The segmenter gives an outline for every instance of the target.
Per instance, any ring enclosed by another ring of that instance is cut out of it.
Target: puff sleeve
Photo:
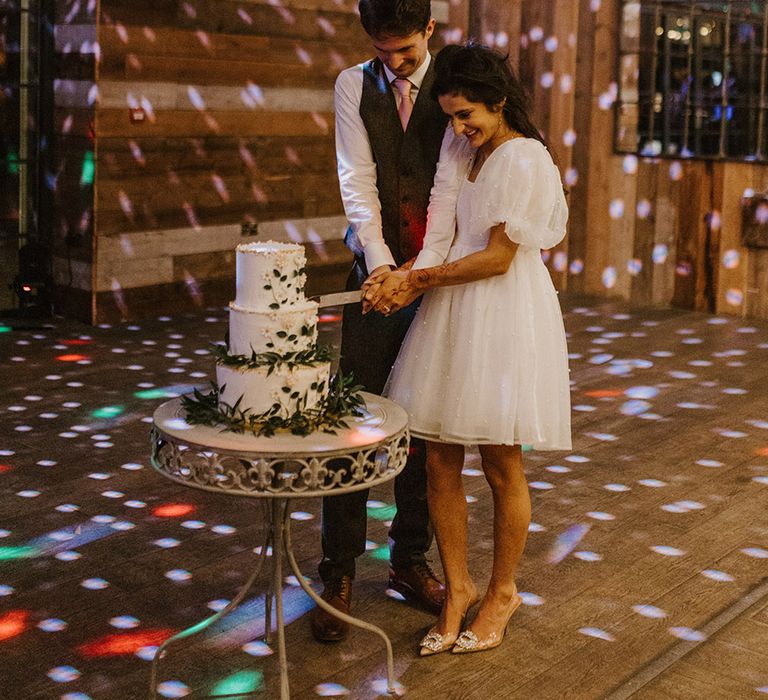
[[[445,132],[434,182],[431,192],[427,218],[427,228],[422,248],[412,269],[420,269],[439,265],[444,262],[454,238],[456,227],[456,205],[461,181],[466,173],[471,154],[465,139],[456,137],[450,123]]]
[[[496,158],[491,158],[484,166],[490,170],[486,174],[485,184],[488,193],[487,210],[490,226],[504,222],[508,238],[519,245],[537,249],[548,249],[558,244],[565,236],[568,211],[558,169],[553,162],[546,148],[539,142],[533,139],[515,139],[507,149]]]

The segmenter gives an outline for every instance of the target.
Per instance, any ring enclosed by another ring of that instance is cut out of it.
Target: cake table
[[[214,427],[186,424],[180,398],[173,399],[158,407],[153,417],[151,462],[160,474],[182,485],[231,496],[259,498],[265,507],[266,532],[256,564],[239,592],[224,609],[165,641],[157,650],[153,658],[149,698],[156,700],[158,665],[162,655],[172,644],[202,631],[240,605],[259,576],[268,551],[272,547],[270,582],[266,592],[265,635],[267,643],[271,642],[272,606],[274,602],[282,700],[290,697],[283,613],[282,595],[284,556],[302,589],[322,608],[351,624],[378,634],[386,646],[388,692],[396,693],[392,647],[387,634],[378,627],[337,611],[312,590],[302,575],[292,551],[290,517],[292,499],[339,495],[369,488],[392,479],[404,468],[408,452],[409,436],[406,412],[396,404],[379,396],[363,393],[367,405],[362,416],[348,418],[349,427],[333,434],[317,432],[305,437],[287,434],[264,437],[226,432]]]

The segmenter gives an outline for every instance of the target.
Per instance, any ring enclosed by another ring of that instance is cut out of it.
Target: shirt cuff
[[[386,264],[396,269],[397,265],[386,243],[385,242],[371,242],[364,246],[364,255],[368,272],[371,273],[377,268]]]
[[[421,269],[438,266],[444,262],[444,258],[435,252],[425,248],[420,251],[412,268],[413,269]]]

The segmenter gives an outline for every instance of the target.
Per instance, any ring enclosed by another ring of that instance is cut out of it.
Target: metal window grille
[[[617,150],[650,156],[689,157],[767,161],[768,157],[768,124],[766,119],[768,80],[768,0],[701,1],[695,0],[622,0],[621,31],[619,58],[619,91],[616,142]]]

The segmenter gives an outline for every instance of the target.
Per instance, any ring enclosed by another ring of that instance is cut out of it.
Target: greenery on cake
[[[270,351],[259,353],[252,351],[251,356],[240,354],[231,354],[227,344],[213,344],[213,351],[217,364],[245,369],[266,368],[268,377],[278,368],[283,366],[291,369],[300,366],[312,366],[332,360],[332,350],[326,346],[315,346],[306,350],[280,353]],[[295,336],[283,331],[278,331],[277,336],[292,341]],[[307,333],[303,327],[301,333],[307,335],[312,332],[310,327]]]
[[[362,386],[353,384],[352,374],[344,375],[340,371],[329,381],[329,392],[318,404],[310,408],[306,408],[306,395],[297,399],[292,393],[291,399],[296,399],[296,408],[289,416],[283,416],[284,406],[276,401],[269,410],[260,414],[249,413],[247,408],[240,408],[242,397],[232,406],[219,401],[220,389],[215,383],[211,382],[211,391],[205,394],[195,388],[193,394],[182,396],[181,401],[186,414],[186,422],[195,425],[221,426],[223,432],[247,433],[267,437],[283,432],[304,436],[316,431],[334,434],[340,429],[348,428],[347,417],[361,415],[366,403],[361,394]],[[323,391],[323,382],[310,388]]]

